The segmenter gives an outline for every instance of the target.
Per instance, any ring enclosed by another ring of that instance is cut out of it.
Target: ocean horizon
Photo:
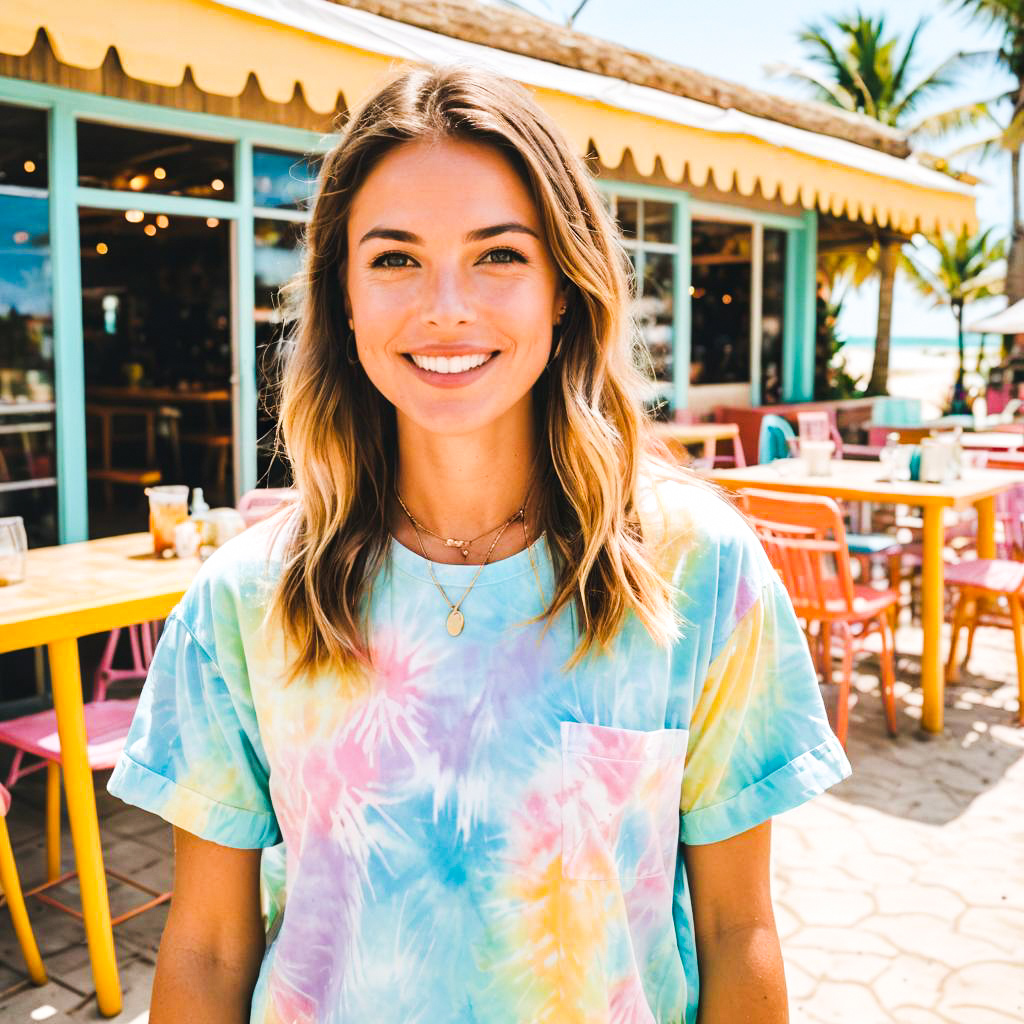
[[[890,348],[911,349],[956,349],[957,343],[956,337],[941,337],[927,336],[921,337],[895,336],[890,339]],[[965,339],[965,349],[977,349],[984,340],[986,348],[998,350],[1001,346],[1001,335],[985,335],[984,338],[976,334],[966,334]],[[860,348],[874,348],[875,340],[874,336],[850,336],[843,341],[844,346]]]

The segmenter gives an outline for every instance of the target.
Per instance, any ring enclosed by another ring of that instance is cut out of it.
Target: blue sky
[[[807,21],[822,21],[823,15],[851,13],[859,5],[855,2],[831,4],[813,0],[636,0],[590,0],[575,22],[577,30],[612,40],[730,80],[783,95],[801,96],[799,87],[765,74],[765,65],[777,62],[799,64],[803,58],[795,35]],[[997,46],[999,38],[943,0],[904,0],[884,2],[860,0],[859,7],[872,17],[884,12],[888,29],[906,37],[921,16],[931,16],[915,47],[920,54],[915,77],[922,76],[956,50],[972,50]],[[893,332],[897,336],[952,336],[955,330],[949,311],[930,309],[905,280],[897,280]],[[1006,233],[1009,220],[1009,194],[1008,157],[964,166],[987,181],[978,191],[978,209],[983,226],[994,224],[1001,235]],[[938,94],[932,110],[996,95],[1004,85],[1003,75],[981,68],[961,77],[957,88]],[[877,308],[872,288],[847,297],[841,328],[848,336],[873,335]],[[566,15],[580,0],[521,0],[522,6],[544,16]],[[931,144],[930,150],[945,154],[962,140]],[[998,299],[971,309],[981,315],[1006,303]]]

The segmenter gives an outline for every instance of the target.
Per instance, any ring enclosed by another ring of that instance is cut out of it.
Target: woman
[[[478,71],[425,69],[406,72],[361,109],[325,162],[308,235],[297,332],[284,377],[280,426],[295,475],[297,503],[215,553],[168,621],[111,792],[162,815],[176,827],[175,893],[158,960],[151,1024],[174,1022],[684,1022],[784,1021],[788,1010],[768,884],[770,818],[842,779],[849,767],[827,724],[808,654],[790,605],[753,534],[724,501],[658,456],[638,397],[643,381],[628,337],[626,261],[594,185],[558,130],[518,85]],[[282,842],[287,865],[278,883],[266,858],[268,937],[260,914],[260,850]]]

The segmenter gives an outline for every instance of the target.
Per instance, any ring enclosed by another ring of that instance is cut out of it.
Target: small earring
[[[349,365],[357,365],[360,361],[358,357],[358,353],[355,347],[355,333],[351,330],[346,340],[346,357]],[[351,349],[352,354],[349,353]]]

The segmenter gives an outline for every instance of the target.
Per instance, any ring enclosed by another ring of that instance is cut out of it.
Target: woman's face
[[[356,194],[347,224],[348,256],[345,284],[358,355],[370,380],[403,416],[425,430],[446,435],[465,435],[492,425],[530,399],[530,392],[549,358],[553,327],[563,305],[557,269],[544,239],[540,218],[528,190],[505,157],[493,147],[474,142],[445,140],[402,144],[382,158]]]

